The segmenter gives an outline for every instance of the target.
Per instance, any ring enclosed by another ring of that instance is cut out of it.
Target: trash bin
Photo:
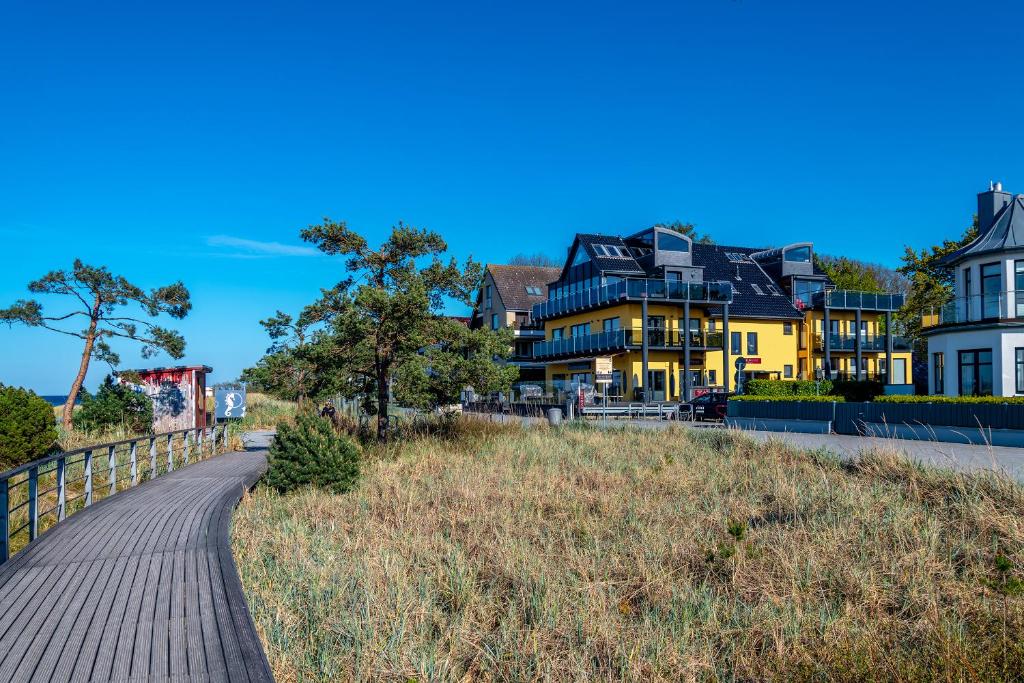
[[[550,426],[560,426],[562,419],[562,412],[561,408],[549,408],[547,411],[547,415]]]

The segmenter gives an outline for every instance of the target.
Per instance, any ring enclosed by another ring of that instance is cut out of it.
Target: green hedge
[[[754,379],[744,382],[744,389],[745,395],[756,396],[770,396],[781,397],[825,395],[832,391],[833,383],[827,379],[817,382],[806,380],[776,380]]]
[[[832,395],[780,395],[776,396],[768,395],[755,395],[745,394],[743,395],[730,396],[728,400],[745,401],[780,401],[803,402],[845,402],[844,397]]]
[[[958,404],[1024,404],[1024,397],[978,396],[946,396],[942,395],[932,396],[904,395],[887,395],[876,397],[873,401],[883,403],[935,403]]]
[[[30,390],[13,387],[6,387],[0,384],[0,470],[6,470],[37,459],[59,449],[57,442],[58,435],[53,406]]]

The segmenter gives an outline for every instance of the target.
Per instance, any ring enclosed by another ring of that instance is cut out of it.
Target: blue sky
[[[398,219],[442,232],[454,255],[498,263],[521,251],[562,255],[575,231],[627,232],[673,218],[694,222],[719,242],[754,246],[810,239],[822,251],[896,264],[905,244],[920,247],[959,233],[973,212],[976,193],[998,178],[1009,191],[1024,192],[1021,8],[1010,3],[809,3],[756,1],[529,3],[54,3],[5,0],[0,32],[0,306],[26,296],[25,283],[78,257],[150,287],[182,279],[193,293],[195,311],[179,326],[188,340],[187,362],[208,363],[222,381],[256,361],[268,344],[257,321],[279,309],[295,311],[341,277],[341,260],[313,254],[297,239],[299,229],[329,214],[379,242]],[[0,381],[64,394],[77,366],[77,343],[45,331],[0,328]],[[123,346],[124,367],[143,365],[136,349]],[[94,387],[107,368],[96,366],[87,385]]]

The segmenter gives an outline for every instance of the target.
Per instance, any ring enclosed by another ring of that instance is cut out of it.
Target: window
[[[793,335],[793,322],[783,322],[783,335]]]
[[[489,309],[492,308],[492,285],[485,285],[485,309]]]
[[[988,349],[959,351],[959,395],[992,395],[992,351]]]
[[[716,385],[716,370],[712,369],[708,371],[708,383],[710,387]]]
[[[784,251],[784,260],[788,262],[806,263],[811,261],[811,251],[809,246],[801,246]]]
[[[982,317],[987,319],[1000,317],[1001,279],[1001,263],[982,264],[981,269],[982,309]]]
[[[739,355],[742,351],[741,346],[741,332],[731,332],[730,337],[730,353],[735,355]]]
[[[783,377],[788,379],[792,379],[794,374],[794,370],[793,365],[784,365]]]
[[[724,252],[728,260],[733,263],[741,263],[747,261],[747,257],[744,253],[735,252],[729,251],[731,252]]]
[[[612,332],[616,331],[620,329],[620,319],[617,317],[603,320],[602,328],[603,332]]]
[[[751,282],[751,287],[756,294],[764,296],[764,291],[760,288],[758,284],[752,283]]]
[[[491,314],[491,327],[493,331],[499,329],[499,318],[498,314]]]
[[[582,245],[579,245],[573,259],[572,265],[577,265],[591,261]]]
[[[577,337],[588,336],[590,333],[590,322],[571,326],[571,337]]]
[[[1024,317],[1024,260],[1016,260],[1014,263],[1014,283],[1016,307],[1015,317]]]
[[[756,355],[758,352],[758,336],[757,332],[747,332],[747,355]]]
[[[596,253],[601,256],[607,256],[609,255],[604,245],[600,244],[597,244],[593,246]]]
[[[966,312],[966,320],[970,321],[972,318],[972,305],[973,301],[972,296],[972,283],[971,270],[969,267],[963,269],[963,281]]]
[[[768,289],[772,295],[781,295],[781,293],[778,289],[774,284],[768,284]]]
[[[944,353],[939,352],[933,354],[933,382],[935,394],[944,394]],[[1018,379],[1020,376],[1021,369],[1018,364]],[[1018,386],[1020,386],[1019,378],[1018,380]],[[1018,359],[1020,358],[1018,353]]]
[[[663,232],[659,232],[657,239],[657,248],[663,251],[690,252],[690,245],[687,240],[677,235]]]
[[[655,247],[654,238],[654,230],[648,230],[631,238],[631,241],[639,242],[641,246],[651,250]]]
[[[564,338],[564,328],[556,328],[552,330],[552,335],[551,340],[553,341],[560,340]]]
[[[716,330],[716,321],[713,319],[708,319],[707,325],[707,329],[709,333],[714,333]]]
[[[1024,393],[1024,348],[1018,348],[1015,349],[1015,390],[1017,394]]]
[[[527,295],[537,296],[541,296],[542,292],[541,288],[536,286],[527,286],[525,287]]]

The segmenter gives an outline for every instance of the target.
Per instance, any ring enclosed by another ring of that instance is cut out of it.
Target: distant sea
[[[42,395],[41,397],[52,405],[56,407],[57,406],[62,406],[66,403],[67,395]],[[79,404],[81,401],[81,395],[76,400],[76,404]]]

